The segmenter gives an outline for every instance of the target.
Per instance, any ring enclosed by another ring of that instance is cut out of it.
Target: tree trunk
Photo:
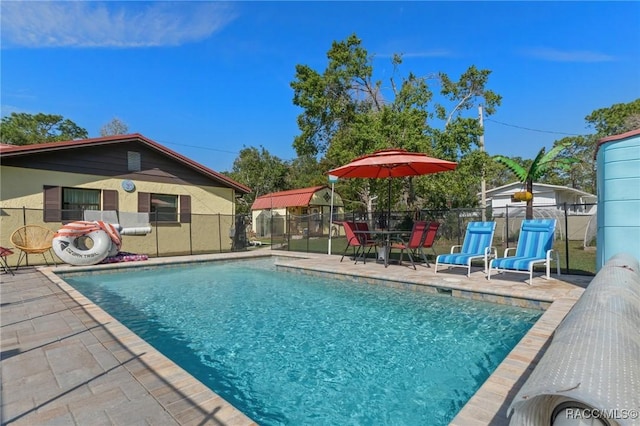
[[[533,181],[531,180],[527,180],[526,183],[526,191],[531,193],[532,195],[531,199],[527,200],[526,209],[526,219],[528,220],[533,219]]]

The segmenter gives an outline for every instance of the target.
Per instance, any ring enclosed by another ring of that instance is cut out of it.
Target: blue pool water
[[[369,285],[276,271],[272,259],[132,270],[123,272],[62,276],[67,282],[232,404],[261,425],[382,425],[446,425],[456,414],[539,317],[539,311]]]

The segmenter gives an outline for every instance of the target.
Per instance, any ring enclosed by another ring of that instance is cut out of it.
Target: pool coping
[[[465,405],[452,421],[450,425],[507,425],[509,421],[507,414],[508,406],[539,360],[550,342],[556,328],[585,290],[578,286],[572,286],[554,296],[543,293],[497,289],[482,291],[477,288],[469,289],[469,282],[460,277],[443,274],[436,279],[426,281],[420,274],[400,279],[386,269],[359,269],[336,267],[337,257],[331,256],[332,263],[326,263],[327,255],[289,252],[273,252],[252,251],[243,252],[150,259],[142,264],[137,262],[79,267],[65,266],[38,268],[47,278],[59,286],[99,322],[105,326],[127,346],[128,354],[135,353],[151,369],[171,385],[183,390],[185,398],[194,398],[206,402],[205,410],[211,410],[211,401],[224,407],[221,414],[229,418],[230,424],[252,425],[256,423],[175,364],[65,282],[55,272],[111,271],[115,269],[135,268],[173,264],[195,263],[268,257],[273,258],[278,268],[320,275],[324,274],[341,275],[345,278],[369,284],[376,284],[382,281],[391,286],[413,290],[435,292],[450,291],[451,296],[468,298],[544,310],[543,314]],[[180,413],[171,413],[171,405],[163,407],[178,419]],[[531,294],[536,298],[527,298],[522,295]]]
[[[251,419],[148,343],[59,277],[55,272],[64,272],[65,267],[60,268],[42,267],[39,270],[51,281],[63,290],[83,311],[87,315],[103,329],[108,337],[104,344],[109,346],[115,358],[124,365],[132,359],[136,360],[136,365],[127,368],[129,372],[158,402],[167,413],[179,424],[201,424],[202,413],[212,413],[219,422],[226,425],[249,426],[257,426],[256,422]],[[77,268],[69,272],[81,272]],[[190,404],[180,403],[188,400]],[[178,396],[168,395],[175,392]],[[197,407],[188,407],[194,403]],[[112,270],[110,267],[103,270]],[[152,265],[156,266],[165,262]]]
[[[452,280],[428,284],[420,281],[387,279],[387,286],[441,294],[441,288],[450,288],[452,297],[461,297],[535,309],[540,309],[544,311],[542,315],[505,358],[450,423],[457,426],[492,425],[509,425],[508,406],[539,361],[551,341],[554,331],[585,290],[577,286],[567,290],[561,297],[539,296],[532,300],[527,298],[519,291],[515,298],[509,291],[470,291],[463,280]],[[375,284],[382,279],[362,271],[345,274],[359,282],[361,278],[367,284]],[[310,269],[320,275],[329,274],[336,275],[335,270],[326,265]],[[276,264],[292,270],[311,270],[294,263]]]

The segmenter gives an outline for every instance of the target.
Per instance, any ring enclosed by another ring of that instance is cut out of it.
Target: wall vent
[[[127,152],[128,156],[128,171],[133,172],[137,172],[141,171],[141,155],[139,152],[129,151]]]

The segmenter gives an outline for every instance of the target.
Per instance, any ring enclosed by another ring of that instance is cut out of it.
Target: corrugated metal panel
[[[597,184],[598,192],[596,271],[599,271],[606,261],[618,253],[626,252],[640,259],[640,220],[637,213],[640,209],[640,193],[638,189],[640,184],[640,132],[636,132],[633,136],[618,140],[609,138],[609,142],[601,145],[597,158]]]
[[[308,206],[313,195],[318,191],[325,188],[327,186],[318,186],[307,188],[290,190],[267,194],[263,196],[256,198],[251,208],[253,210],[258,210],[276,208],[281,208],[303,206]]]

